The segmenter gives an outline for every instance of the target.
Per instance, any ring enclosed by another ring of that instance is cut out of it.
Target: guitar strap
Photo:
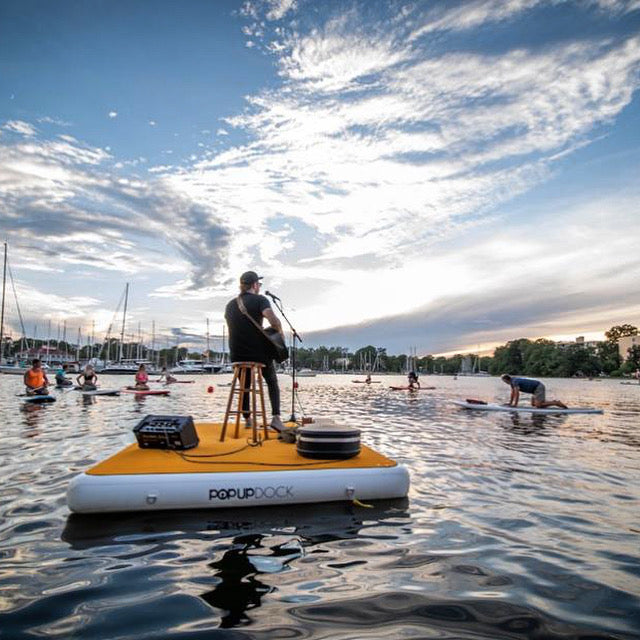
[[[264,330],[262,326],[256,322],[256,321],[248,312],[245,305],[240,296],[237,296],[236,300],[238,307],[242,314],[246,316],[254,325],[265,337],[267,340],[271,341],[270,337]]]

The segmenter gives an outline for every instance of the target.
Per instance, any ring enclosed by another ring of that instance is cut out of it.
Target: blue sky
[[[307,345],[384,346],[397,354],[415,346],[420,354],[483,348],[518,337],[596,337],[615,323],[640,323],[638,235],[640,0],[483,0],[409,3],[282,0],[235,2],[41,2],[2,2],[0,14],[0,234],[7,239],[19,302],[29,334],[66,321],[69,331],[104,335],[127,281],[131,283],[128,333],[150,335],[153,320],[161,341],[188,343],[193,335],[222,332],[222,313],[242,271],[252,267],[265,276],[266,288],[277,292]],[[8,301],[11,331],[19,332],[14,301]]]

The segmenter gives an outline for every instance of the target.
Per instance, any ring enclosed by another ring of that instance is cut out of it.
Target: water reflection
[[[214,575],[220,579],[219,584],[212,590],[201,595],[202,599],[212,606],[224,611],[221,617],[221,628],[228,628],[247,624],[250,620],[246,612],[250,609],[260,606],[262,596],[272,589],[256,577],[258,573],[251,561],[249,554],[250,549],[261,549],[264,535],[242,535],[233,539],[232,548],[225,552],[220,560],[208,565],[216,571]]]
[[[166,541],[173,535],[178,536],[214,533],[216,538],[238,535],[281,535],[283,531],[300,537],[308,544],[313,545],[323,542],[353,538],[366,528],[392,520],[394,522],[409,518],[407,499],[377,501],[373,508],[365,509],[346,503],[327,503],[312,505],[296,505],[294,509],[287,507],[258,507],[250,509],[234,509],[166,511],[143,513],[101,514],[72,514],[68,516],[60,538],[74,549],[85,549],[121,544],[123,540],[130,544],[145,544],[158,533]]]
[[[546,426],[556,427],[561,425],[566,422],[568,416],[564,415],[560,415],[554,416],[546,414],[524,414],[514,412],[509,415],[509,421],[513,431],[524,435],[536,433],[541,434],[544,430]],[[503,426],[507,427],[507,423],[503,423]]]
[[[40,433],[40,427],[42,423],[43,413],[48,409],[46,405],[23,403],[20,409],[21,414],[23,418],[23,425],[27,428],[23,433],[25,437],[34,437]]]
[[[594,632],[591,628],[569,623],[561,623],[533,608],[500,601],[463,599],[452,601],[422,594],[393,592],[374,595],[370,597],[323,604],[302,605],[291,609],[289,613],[303,625],[314,628],[319,637],[325,637],[322,632],[328,633],[332,630],[331,636],[338,639],[360,637],[363,629],[376,629],[380,638],[416,637],[412,631],[421,630],[420,637],[439,638],[543,638],[547,640],[563,640],[567,638],[598,640],[619,640],[620,636]]]
[[[7,637],[142,638],[250,637],[256,639],[291,637],[347,639],[370,637],[527,638],[640,638],[638,516],[640,451],[638,390],[608,380],[596,385],[554,379],[548,388],[571,404],[603,407],[606,414],[564,416],[466,412],[453,407],[449,401],[467,397],[505,401],[500,380],[431,378],[437,389],[413,394],[389,391],[386,384],[403,384],[404,377],[362,389],[342,375],[306,379],[300,395],[309,415],[331,417],[361,427],[365,443],[408,465],[411,475],[410,501],[394,501],[369,510],[339,504],[250,509],[70,516],[63,497],[71,477],[135,440],[131,430],[145,413],[192,415],[198,420],[219,420],[225,410],[227,377],[204,377],[194,385],[177,385],[169,397],[94,398],[89,405],[75,393],[58,392],[56,404],[21,408],[21,381],[0,376],[0,417],[4,425],[0,451],[3,461],[0,488],[1,628]],[[215,394],[205,393],[209,383],[219,388]]]

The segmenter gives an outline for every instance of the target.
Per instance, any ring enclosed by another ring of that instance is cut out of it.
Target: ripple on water
[[[454,409],[449,401],[465,396],[504,401],[504,386],[497,379],[428,378],[436,390],[411,394],[387,389],[402,379],[390,377],[374,387],[350,384],[351,376],[323,376],[301,380],[300,402],[310,414],[335,418],[360,427],[366,443],[409,466],[412,482],[410,499],[377,503],[369,510],[341,504],[281,508],[69,517],[63,500],[70,477],[133,441],[132,428],[146,413],[189,413],[202,419],[219,419],[225,410],[227,377],[203,377],[164,398],[94,398],[89,403],[71,393],[60,395],[57,404],[19,412],[14,394],[21,381],[0,376],[0,417],[5,425],[0,450],[3,461],[0,489],[0,627],[7,638],[38,635],[85,638],[395,638],[399,637],[550,638],[630,638],[640,636],[640,554],[637,506],[640,490],[639,394],[610,380],[592,386],[580,381],[548,380],[547,388],[570,403],[602,405],[608,409],[603,416],[547,416],[476,413]],[[209,383],[217,386],[215,394],[205,393]],[[281,377],[283,391],[291,380]]]

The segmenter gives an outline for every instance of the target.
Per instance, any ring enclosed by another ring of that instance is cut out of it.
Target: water
[[[496,378],[421,378],[438,389],[413,394],[389,391],[386,385],[402,383],[402,377],[382,377],[383,385],[353,385],[350,376],[322,376],[300,379],[300,403],[311,416],[336,416],[363,429],[365,443],[409,466],[412,484],[409,499],[379,503],[371,510],[346,504],[97,516],[70,516],[65,503],[66,484],[77,473],[134,440],[130,429],[147,413],[190,413],[200,420],[222,418],[229,376],[198,377],[193,385],[174,385],[171,397],[81,397],[75,392],[59,393],[55,404],[23,407],[15,394],[22,389],[18,376],[0,376],[0,416],[2,420],[0,507],[0,638],[189,638],[298,638],[311,639],[402,638],[640,638],[640,386],[622,386],[616,381],[547,380],[547,391],[570,404],[603,407],[605,415],[544,416],[470,412],[451,407],[449,400],[469,397],[505,401],[510,390]],[[102,376],[103,386],[121,386],[127,378]],[[285,417],[291,412],[290,396],[284,391]],[[290,380],[281,377],[283,391]]]

